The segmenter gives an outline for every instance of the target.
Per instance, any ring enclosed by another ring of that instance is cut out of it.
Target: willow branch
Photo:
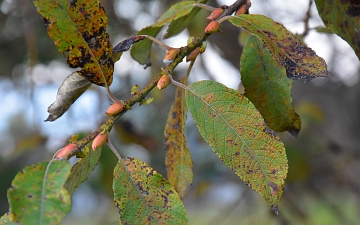
[[[101,132],[104,130],[110,131],[117,120],[124,114],[134,105],[144,99],[157,84],[159,80],[163,75],[167,75],[172,73],[179,63],[181,63],[186,56],[193,51],[196,47],[200,47],[203,42],[207,40],[207,39],[211,34],[203,32],[203,33],[186,46],[180,48],[178,54],[173,61],[169,64],[161,71],[159,75],[152,79],[148,84],[129,99],[124,102],[125,109],[118,114],[111,117],[96,130],[86,137],[82,139],[75,142],[76,146],[75,150],[70,153],[68,157],[69,158],[75,155],[90,142]],[[238,0],[228,7],[221,16],[222,17],[230,15],[235,12],[244,4],[246,4],[248,0]]]

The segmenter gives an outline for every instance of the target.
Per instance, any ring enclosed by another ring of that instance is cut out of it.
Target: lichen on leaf
[[[70,67],[75,68],[82,68],[77,72],[93,83],[102,86],[111,84],[114,68],[114,64],[112,58],[112,46],[109,39],[109,36],[106,31],[106,27],[108,22],[104,9],[98,0],[34,0],[34,3],[37,8],[38,12],[42,17],[49,36],[54,42],[57,48],[65,57]]]

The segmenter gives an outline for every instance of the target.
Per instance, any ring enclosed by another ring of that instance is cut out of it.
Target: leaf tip
[[[48,118],[43,121],[45,122],[52,122],[56,120],[58,118],[56,118],[51,114],[48,115],[50,116],[46,117]]]
[[[294,127],[291,127],[293,128],[288,129],[288,131],[292,136],[296,138],[297,136],[298,138],[298,135],[300,131],[301,130]]]
[[[272,209],[277,216],[279,214],[278,207],[277,205],[273,205],[272,208]]]

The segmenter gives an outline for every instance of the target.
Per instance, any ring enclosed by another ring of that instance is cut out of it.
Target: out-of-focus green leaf
[[[150,57],[151,53],[151,49],[152,41],[148,39],[147,39],[133,45],[130,51],[132,58],[142,65],[149,66],[151,65],[151,61]],[[137,35],[147,35],[155,37],[161,30],[163,26],[158,26],[152,25],[154,26],[149,26],[145,28],[144,28],[137,33]]]
[[[74,1],[62,0],[34,0],[34,3],[43,19],[45,26],[50,37],[54,42],[59,51],[64,54],[70,67],[74,68],[81,67],[79,73],[92,83],[104,86],[104,78],[109,86],[112,82],[112,78],[114,70],[114,64],[112,60],[112,46],[109,39],[109,35],[105,32],[108,21],[104,9],[101,5],[99,0],[78,0]]]
[[[305,82],[317,77],[329,77],[330,73],[327,70],[326,62],[314,52],[311,48],[307,47],[282,25],[263,15],[249,14],[241,14],[243,15],[229,17],[229,21],[236,26],[241,27],[245,29],[262,40],[270,51],[273,56],[279,64],[285,67],[287,76],[292,79],[298,79],[305,78]]]
[[[170,33],[172,36],[177,34],[184,30],[188,24],[187,20],[190,20],[197,13],[191,13],[195,6],[197,2],[195,1],[181,1],[171,6],[158,20],[155,24],[144,28],[137,33],[137,35],[147,35],[155,37],[167,23],[173,23],[180,18],[183,23],[185,23],[175,29],[173,27]],[[130,52],[133,59],[143,65],[150,66],[151,64],[150,56],[151,50],[152,41],[148,40],[144,40],[140,42],[133,45]],[[184,16],[189,15],[189,18]],[[203,2],[204,0],[198,1]],[[185,27],[183,25],[187,25]]]
[[[265,127],[263,119],[252,103],[245,97],[236,91],[216,82],[210,81],[201,81],[193,83],[189,86],[185,93],[187,105],[202,136],[209,144],[221,160],[230,168],[250,187],[263,196],[266,201],[270,204],[275,212],[277,212],[277,207],[281,197],[288,168],[284,145],[276,134],[272,131]]]
[[[164,178],[145,163],[138,159],[129,158],[119,161],[115,168],[114,173],[113,190],[114,188],[114,200],[120,214],[120,220],[121,224],[188,224],[188,219],[183,205],[178,194],[166,179]]]
[[[41,134],[37,132],[33,132],[32,134],[17,141],[15,148],[12,151],[12,156],[21,154],[22,153],[29,150],[34,150],[44,143],[47,139],[46,137]]]
[[[241,58],[240,65],[241,80],[245,88],[245,95],[256,107],[264,118],[268,126],[272,129],[278,132],[288,131],[296,137],[301,127],[301,121],[299,116],[295,111],[292,104],[291,90],[293,81],[287,78],[285,69],[275,61],[263,42],[254,36],[250,36],[244,48]]]
[[[85,180],[87,180],[90,174],[95,168],[98,162],[101,155],[102,149],[100,146],[96,151],[89,150],[91,149],[87,145],[82,151],[82,155],[84,155],[84,157],[80,158],[72,168],[71,173],[69,177],[64,186],[68,191],[71,195]]]
[[[74,72],[67,77],[59,88],[56,97],[55,101],[48,108],[49,117],[44,121],[54,121],[61,117],[79,97],[93,84],[87,80],[76,72]]]
[[[69,193],[64,187],[65,182],[70,174],[71,167],[69,162],[60,160],[60,161],[43,162],[30,166],[25,167],[23,171],[18,173],[12,182],[11,188],[8,191],[8,196],[10,207],[10,218],[18,223],[25,224],[60,224],[62,220],[71,209],[71,199]]]
[[[316,5],[319,13],[325,25],[332,31],[338,35],[346,41],[354,50],[358,58],[360,59],[360,2],[351,0],[315,0]]]
[[[167,170],[167,176],[171,185],[175,188],[175,190],[179,193],[180,197],[184,197],[187,193],[187,186],[191,184],[193,180],[193,172],[192,170],[193,164],[190,152],[188,148],[187,141],[185,134],[185,123],[187,116],[187,109],[185,101],[185,95],[183,88],[177,87],[176,91],[174,104],[171,107],[164,132],[165,142],[165,146],[166,154],[165,163]],[[185,79],[179,80],[186,85]]]
[[[174,36],[178,34],[188,27],[193,20],[197,13],[199,12],[200,8],[193,8],[191,12],[186,15],[183,16],[178,19],[174,20],[170,23],[168,28],[166,32],[163,37],[164,39],[169,38]],[[195,2],[199,3],[203,3],[203,4],[207,2],[207,0],[198,0]]]

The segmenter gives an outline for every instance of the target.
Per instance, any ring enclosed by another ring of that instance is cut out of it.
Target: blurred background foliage
[[[312,1],[281,1],[253,0],[250,12],[264,14],[283,24],[295,33],[326,60],[333,77],[329,79],[316,79],[305,84],[300,81],[294,82],[293,93],[294,105],[302,120],[302,128],[297,139],[286,133],[280,135],[286,147],[289,164],[289,172],[283,197],[279,206],[280,215],[276,216],[262,198],[249,188],[219,160],[200,136],[193,122],[188,120],[187,136],[194,162],[194,181],[184,202],[192,224],[358,224],[360,220],[360,180],[358,175],[360,170],[360,105],[359,60],[349,46],[337,36],[327,33]],[[71,134],[87,135],[105,120],[104,112],[110,104],[103,88],[92,86],[70,109],[63,117],[54,122],[42,122],[47,117],[46,108],[54,101],[57,89],[71,70],[46,33],[43,23],[31,1],[25,0],[3,0],[0,4],[0,204],[0,215],[8,211],[6,193],[15,175],[24,167],[40,161],[48,161],[56,151],[66,144]],[[113,130],[112,140],[122,155],[138,157],[150,164],[154,169],[166,176],[164,161],[163,131],[170,106],[174,98],[175,87],[170,86],[163,91],[155,90],[149,95],[156,100],[148,106],[135,107],[120,119]],[[63,224],[118,224],[117,210],[112,201],[112,171],[117,160],[110,151],[105,149],[97,168],[90,177],[74,194],[72,211],[65,220]],[[223,34],[214,34],[209,38],[208,49],[196,62],[189,80],[214,79],[240,91],[239,61],[244,36],[239,29],[225,23],[222,28]],[[109,19],[108,31],[113,45],[133,35],[142,28],[155,22],[163,12],[177,0],[101,0]],[[165,51],[154,45],[152,57],[152,66],[145,70],[126,53],[115,66],[114,81],[111,88],[119,99],[129,99],[131,87],[136,84],[143,86],[160,71]],[[209,13],[202,9],[189,28],[177,37],[164,41],[169,45],[178,47],[186,44],[187,37],[199,35],[207,23],[205,18]],[[185,74],[186,64],[182,63],[175,71],[174,76],[177,80]],[[232,4],[231,0],[209,0],[208,5]]]

